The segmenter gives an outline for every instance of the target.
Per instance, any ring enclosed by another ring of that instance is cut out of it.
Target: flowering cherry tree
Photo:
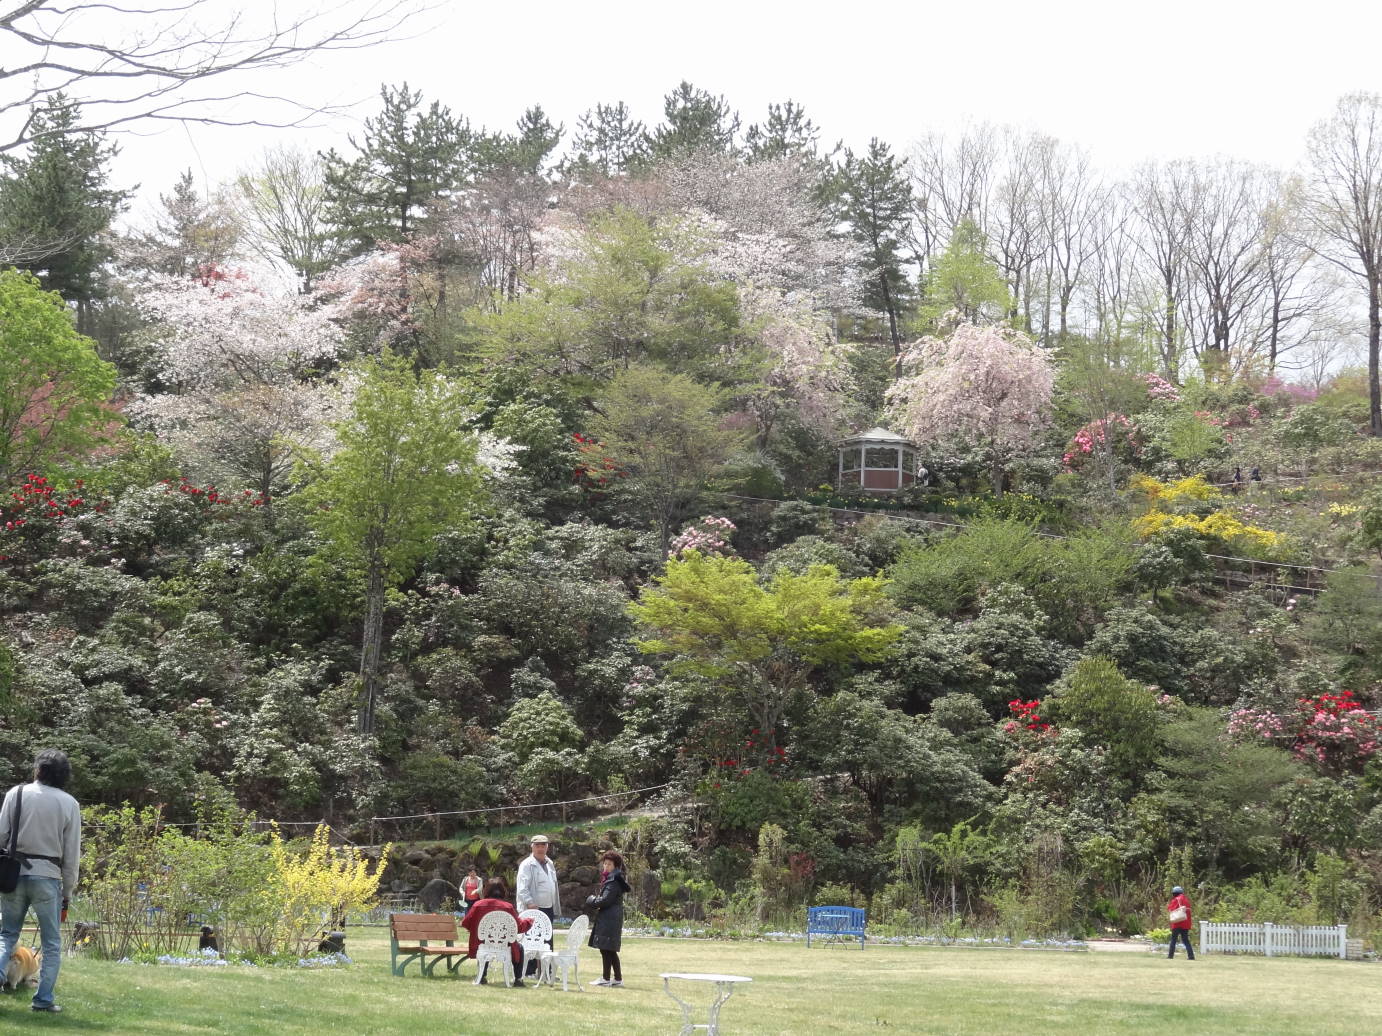
[[[158,327],[163,356],[158,374],[170,391],[144,395],[129,406],[130,416],[150,423],[164,439],[208,473],[246,480],[267,500],[300,447],[323,448],[331,422],[342,410],[341,394],[311,375],[335,361],[343,336],[332,311],[298,295],[275,294],[257,287],[246,275],[233,275],[195,280],[160,279],[148,285],[138,301]]]
[[[905,434],[921,444],[964,438],[979,442],[988,450],[993,491],[1001,495],[1004,470],[1013,457],[1030,445],[1036,432],[1048,423],[1054,376],[1050,361],[1023,333],[999,326],[980,326],[964,323],[945,338],[927,337],[911,345],[902,357],[903,370],[909,371],[887,391],[891,415]]]

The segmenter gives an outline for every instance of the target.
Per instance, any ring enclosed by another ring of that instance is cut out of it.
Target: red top
[[[1185,920],[1171,923],[1169,927],[1173,930],[1190,930],[1192,926],[1193,916],[1191,905],[1185,894],[1181,893],[1170,900],[1167,907],[1168,913],[1180,907],[1184,907],[1186,911]]]
[[[531,919],[519,918],[512,904],[500,899],[486,898],[475,902],[469,909],[459,924],[470,932],[468,948],[469,958],[476,958],[480,943],[477,933],[480,921],[487,914],[496,910],[506,912],[515,918],[519,934],[527,931],[532,925]],[[516,942],[510,945],[515,964],[521,961],[521,950]]]
[[[467,877],[462,881],[461,888],[463,896],[466,900],[478,899],[483,883],[478,876],[474,878]]]

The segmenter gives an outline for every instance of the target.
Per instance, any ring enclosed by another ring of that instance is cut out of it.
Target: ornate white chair
[[[517,923],[512,915],[501,911],[494,911],[487,914],[480,920],[477,930],[477,937],[480,943],[476,956],[477,974],[474,984],[480,984],[484,978],[489,964],[494,963],[501,966],[506,985],[512,985],[515,977],[513,968],[510,945],[518,939]]]
[[[553,928],[551,919],[539,909],[530,909],[520,912],[519,918],[530,920],[532,926],[518,937],[523,954],[520,975],[527,975],[529,961],[540,962],[543,955],[551,951],[548,945],[552,938]],[[537,980],[541,981],[540,963]]]
[[[559,949],[545,949],[541,958],[542,978],[554,988],[556,972],[560,969],[563,991],[568,991],[568,977],[574,977],[579,991],[584,991],[579,978],[579,951],[589,935],[590,921],[589,917],[583,914],[575,919],[565,934],[563,947]]]

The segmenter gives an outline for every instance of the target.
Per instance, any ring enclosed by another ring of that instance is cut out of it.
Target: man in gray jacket
[[[31,1004],[32,1010],[57,1013],[62,1009],[54,1002],[54,990],[60,968],[62,948],[61,921],[77,883],[81,848],[81,813],[77,801],[63,789],[72,774],[68,755],[56,749],[44,749],[35,757],[34,782],[10,789],[0,806],[0,845],[9,848],[14,817],[19,814],[17,848],[23,866],[16,891],[0,895],[0,976],[4,975],[14,949],[19,945],[22,924],[31,907],[39,924],[42,955],[39,984]]]
[[[553,921],[561,912],[560,891],[555,865],[548,857],[549,843],[547,836],[539,834],[534,836],[530,841],[531,854],[520,862],[517,873],[515,903],[517,910],[538,909]],[[536,964],[530,965],[529,973],[533,975]]]

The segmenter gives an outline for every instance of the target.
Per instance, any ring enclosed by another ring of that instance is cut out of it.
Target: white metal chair
[[[551,919],[539,909],[530,909],[520,912],[519,918],[531,921],[531,927],[518,937],[523,956],[520,968],[520,976],[527,975],[529,961],[540,962],[542,955],[550,951],[549,943],[552,939],[553,928]],[[541,981],[541,973],[539,964],[538,981]]]
[[[496,910],[485,915],[480,921],[476,933],[480,944],[476,954],[477,975],[474,984],[480,984],[484,978],[490,963],[500,964],[506,985],[512,985],[515,978],[510,947],[518,938],[517,924],[513,916],[505,912]]]
[[[589,935],[590,921],[587,915],[582,914],[575,919],[565,934],[564,946],[561,950],[546,949],[541,958],[542,978],[555,989],[555,973],[560,969],[563,991],[568,991],[568,977],[574,977],[579,991],[584,991],[579,978],[579,951]]]

